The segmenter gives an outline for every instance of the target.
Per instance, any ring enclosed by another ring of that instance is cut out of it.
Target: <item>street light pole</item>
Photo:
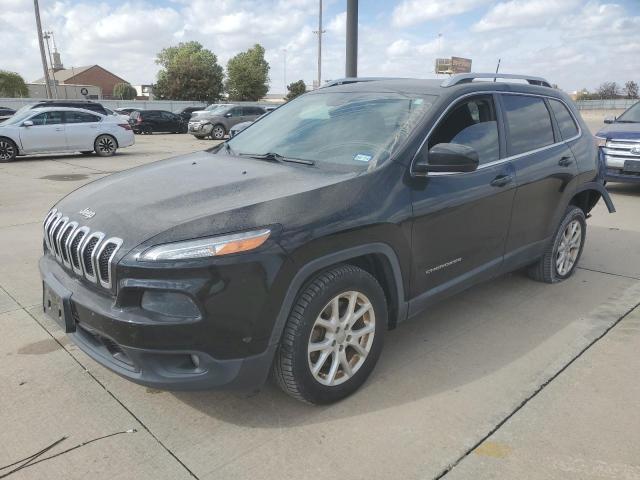
[[[321,73],[322,63],[321,59],[322,51],[322,34],[326,32],[322,28],[322,17],[323,11],[322,0],[319,0],[319,17],[318,30],[313,32],[318,34],[318,55],[317,78],[317,87],[319,88],[321,85]]]
[[[358,37],[358,0],[347,0],[346,39],[346,56],[345,77],[357,77],[357,59]]]
[[[34,5],[36,22],[39,45],[44,75],[46,94],[48,99],[52,98],[52,96],[49,75],[44,47],[43,37],[40,18],[40,14],[39,9],[38,0],[34,0]]]
[[[55,75],[53,58],[51,52],[49,41],[53,32],[45,31],[43,37],[46,41],[46,45],[49,58],[49,63],[51,67],[51,70],[53,78],[53,84],[55,95],[56,100],[59,98],[57,86],[55,79]]]

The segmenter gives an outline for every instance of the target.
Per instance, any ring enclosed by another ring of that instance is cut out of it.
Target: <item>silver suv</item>
[[[259,106],[228,104],[214,104],[209,106],[204,110],[193,112],[188,125],[188,132],[200,139],[207,137],[218,140],[223,139],[233,125],[243,122],[252,121],[256,119],[261,115],[265,113],[265,109]]]

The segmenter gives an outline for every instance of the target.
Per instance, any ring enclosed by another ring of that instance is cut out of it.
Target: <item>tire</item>
[[[282,339],[275,356],[273,374],[278,384],[286,393],[299,400],[312,404],[329,404],[340,400],[352,394],[364,383],[376,364],[381,352],[384,333],[387,327],[387,302],[381,286],[373,276],[356,266],[344,264],[318,274],[303,287],[298,295],[285,326]],[[349,312],[360,314],[359,318],[349,326]],[[314,343],[317,351],[310,351]],[[319,344],[325,344],[325,348],[319,348]]]
[[[144,134],[150,135],[153,134],[153,128],[150,126],[148,125],[143,127],[142,132]]]
[[[15,143],[9,138],[4,137],[0,139],[0,163],[6,163],[15,160],[18,153],[18,149]]]
[[[222,140],[226,134],[226,131],[224,125],[220,124],[215,124],[217,125],[214,125],[211,131],[211,138],[215,140]]]
[[[584,246],[586,235],[586,218],[583,210],[575,206],[569,206],[553,238],[549,243],[543,255],[538,262],[529,268],[528,273],[531,278],[538,281],[548,283],[555,283],[565,280],[573,274],[581,256]]]
[[[94,143],[94,148],[97,155],[102,157],[106,157],[111,156],[115,154],[117,149],[117,142],[115,138],[110,135],[104,134],[97,137]]]

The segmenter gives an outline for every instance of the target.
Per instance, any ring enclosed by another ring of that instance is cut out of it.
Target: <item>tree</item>
[[[304,94],[306,91],[306,85],[303,80],[299,80],[292,83],[287,86],[288,93],[285,98],[288,101],[293,99],[300,95]]]
[[[231,100],[242,100],[255,101],[265,96],[268,91],[268,87],[269,79],[268,75],[270,66],[264,57],[265,50],[260,44],[255,44],[252,48],[238,54],[227,62],[227,76],[226,89]]]
[[[23,78],[19,74],[3,70],[0,70],[0,97],[27,97],[29,94],[27,86]]]
[[[627,98],[631,99],[635,99],[638,98],[639,88],[638,84],[635,81],[631,80],[625,83],[625,91]]]
[[[223,90],[223,69],[217,62],[217,58],[215,54],[202,46],[199,42],[191,41],[185,43],[181,43],[177,46],[165,48],[157,55],[156,63],[163,67],[158,73],[157,82],[154,88],[154,95],[160,99],[183,100],[189,100],[213,102],[220,98]]]
[[[137,95],[136,89],[128,83],[122,82],[115,85],[113,89],[113,96],[120,99],[127,100],[135,99]]]
[[[619,88],[617,82],[604,82],[599,86],[597,90],[597,94],[600,98],[605,99],[613,99],[619,96]]]

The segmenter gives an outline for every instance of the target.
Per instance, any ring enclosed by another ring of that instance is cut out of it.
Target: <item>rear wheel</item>
[[[549,243],[545,252],[538,262],[530,267],[528,272],[530,277],[538,281],[549,283],[557,283],[570,277],[574,272],[582,253],[586,236],[586,219],[583,210],[575,206],[569,206],[553,238]]]
[[[145,134],[151,135],[153,132],[153,128],[149,125],[147,125],[142,128],[142,133]]]
[[[117,149],[117,143],[114,137],[105,134],[97,137],[94,143],[94,147],[96,154],[102,157],[105,157],[114,155]]]
[[[212,139],[217,140],[222,140],[224,137],[226,133],[225,127],[221,124],[217,124],[212,128],[211,135]]]
[[[12,161],[17,157],[18,151],[16,144],[11,140],[7,138],[0,138],[0,163],[4,163]]]
[[[342,265],[317,275],[300,292],[287,322],[274,364],[274,375],[279,386],[287,393],[297,399],[314,404],[328,404],[344,398],[356,391],[365,381],[373,369],[381,353],[384,332],[387,325],[387,306],[383,290],[375,278],[366,271],[351,265]]]

